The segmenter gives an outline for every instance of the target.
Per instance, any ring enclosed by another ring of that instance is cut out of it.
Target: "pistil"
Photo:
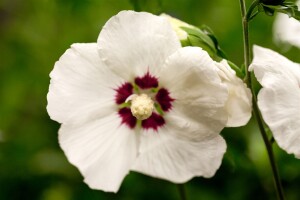
[[[152,114],[154,107],[154,103],[152,99],[146,94],[142,94],[138,95],[134,94],[127,100],[131,100],[131,107],[130,107],[132,115],[138,119],[139,120],[144,120],[149,118]]]

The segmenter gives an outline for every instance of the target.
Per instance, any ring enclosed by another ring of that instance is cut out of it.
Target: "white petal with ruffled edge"
[[[281,45],[284,43],[300,48],[300,36],[299,38],[300,32],[300,22],[294,18],[290,17],[286,14],[278,13],[275,19],[273,27],[273,35],[275,42]],[[297,1],[298,8],[299,10],[300,5],[300,1]]]
[[[47,97],[48,103],[47,110],[51,118],[61,123],[80,123],[104,116],[116,110],[115,100],[114,102],[115,93],[114,89],[119,83],[120,85],[122,79],[114,74],[105,65],[100,59],[97,51],[97,47],[96,43],[90,43],[86,44],[73,44],[70,49],[67,50],[56,63],[54,68],[50,75],[51,79],[49,90]]]
[[[220,78],[215,69],[215,63],[209,56],[207,52],[198,47],[186,47],[179,50],[169,57],[159,77],[160,86],[168,89],[171,95],[175,100],[173,104],[173,107],[183,113],[187,118],[191,118],[204,126],[208,127],[206,131],[218,133],[224,128],[228,118],[225,107],[228,96],[227,88],[225,84],[222,83]]]
[[[228,115],[227,127],[235,127],[242,126],[248,123],[251,117],[252,107],[252,97],[250,89],[246,85],[239,77],[237,77],[235,72],[228,64],[226,60],[224,60],[219,63],[216,62],[218,73],[221,78],[223,83],[227,85],[229,96],[228,94],[228,99],[226,103],[226,107]]]
[[[137,152],[137,136],[135,132],[127,127],[122,125],[117,113],[112,114],[100,119],[89,122],[79,126],[73,125],[62,125],[59,131],[59,142],[61,147],[64,151],[69,161],[77,167],[78,167],[84,177],[84,181],[93,189],[100,189],[104,191],[114,192],[118,191],[123,179],[129,172],[130,167],[134,162]]]
[[[226,144],[223,138],[218,135],[209,134],[205,135],[199,134],[196,140],[186,139],[191,135],[197,135],[197,133],[193,133],[185,126],[180,127],[177,123],[171,123],[174,119],[172,118],[166,119],[167,125],[161,128],[158,133],[153,131],[145,131],[141,136],[140,151],[137,159],[131,170],[170,181],[176,183],[183,183],[188,181],[195,176],[202,176],[208,178],[213,176],[218,168],[220,167],[223,156],[226,149]]]
[[[293,62],[276,52],[272,50],[255,45],[254,44],[253,50],[254,54],[254,58],[250,66],[249,67],[249,71],[253,71],[255,72],[255,76],[262,86],[267,86],[264,81],[264,77],[267,73],[276,76],[283,76],[292,81],[294,85],[299,85],[299,64]]]
[[[263,87],[258,94],[258,105],[265,121],[273,132],[273,136],[280,147],[289,153],[293,153],[296,157],[300,158],[300,114],[299,116],[300,106],[299,102],[300,98],[300,65],[289,60],[277,53],[271,50],[256,46],[254,48],[254,58],[249,70],[254,70],[255,75]]]
[[[164,18],[143,12],[139,13],[132,11],[122,11],[107,21],[98,38],[98,44],[100,56],[107,65],[113,70],[127,80],[133,80],[134,77],[144,75],[148,70],[152,75],[156,75],[159,71],[167,57],[179,48],[181,47],[180,43],[176,35],[168,21]]]
[[[197,47],[186,47],[179,50],[168,58],[167,62],[159,77],[161,85],[169,90],[171,97],[175,99],[173,106],[170,112],[166,112],[164,116],[167,123],[156,132],[149,130],[142,132],[139,155],[135,164],[132,169],[139,172],[171,181],[177,183],[183,183],[196,176],[212,177],[221,164],[223,155],[226,149],[226,145],[219,133],[225,127],[227,120],[227,114],[224,106],[227,99],[227,88],[222,83],[214,67],[214,63],[205,51]]]

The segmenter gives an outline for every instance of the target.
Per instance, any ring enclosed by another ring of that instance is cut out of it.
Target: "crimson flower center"
[[[135,78],[134,81],[130,82],[129,81],[124,83],[116,89],[115,102],[119,107],[118,114],[121,119],[121,123],[133,129],[140,123],[143,129],[152,129],[156,131],[166,123],[164,118],[164,114],[172,109],[172,104],[175,99],[171,98],[169,91],[165,88],[159,86],[159,82],[156,77],[147,72],[144,76]],[[141,121],[141,123],[136,122]]]

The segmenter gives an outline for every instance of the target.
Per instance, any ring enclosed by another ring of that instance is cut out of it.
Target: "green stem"
[[[187,200],[185,189],[184,184],[177,184],[177,187],[180,197],[181,200]]]
[[[261,134],[266,147],[273,175],[275,185],[278,197],[278,199],[283,200],[284,200],[283,188],[280,179],[272,147],[272,143],[269,141],[268,136],[265,130],[265,126],[266,126],[263,121],[262,117],[257,104],[257,99],[251,78],[251,74],[248,70],[248,68],[250,64],[250,52],[249,31],[249,27],[248,22],[252,15],[252,13],[255,8],[259,3],[259,1],[257,0],[253,2],[249,9],[248,14],[246,10],[245,0],[240,0],[241,12],[242,16],[243,32],[244,60],[245,70],[246,76],[245,81],[248,86],[251,90],[252,94],[253,109],[253,113],[255,117]]]
[[[250,74],[248,70],[248,67],[250,63],[250,55],[249,38],[249,34],[248,23],[246,17],[246,8],[245,4],[243,0],[240,0],[241,9],[242,17],[243,34],[243,38],[244,46],[243,44],[244,52],[244,57],[245,77],[245,81],[249,87],[251,85],[251,81]]]

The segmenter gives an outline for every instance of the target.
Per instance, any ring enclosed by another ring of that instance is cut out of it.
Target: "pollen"
[[[144,120],[149,118],[152,114],[154,108],[154,104],[153,100],[147,95],[145,94],[141,94],[139,95],[133,95],[131,101],[131,109],[132,115],[138,119],[139,120]]]

